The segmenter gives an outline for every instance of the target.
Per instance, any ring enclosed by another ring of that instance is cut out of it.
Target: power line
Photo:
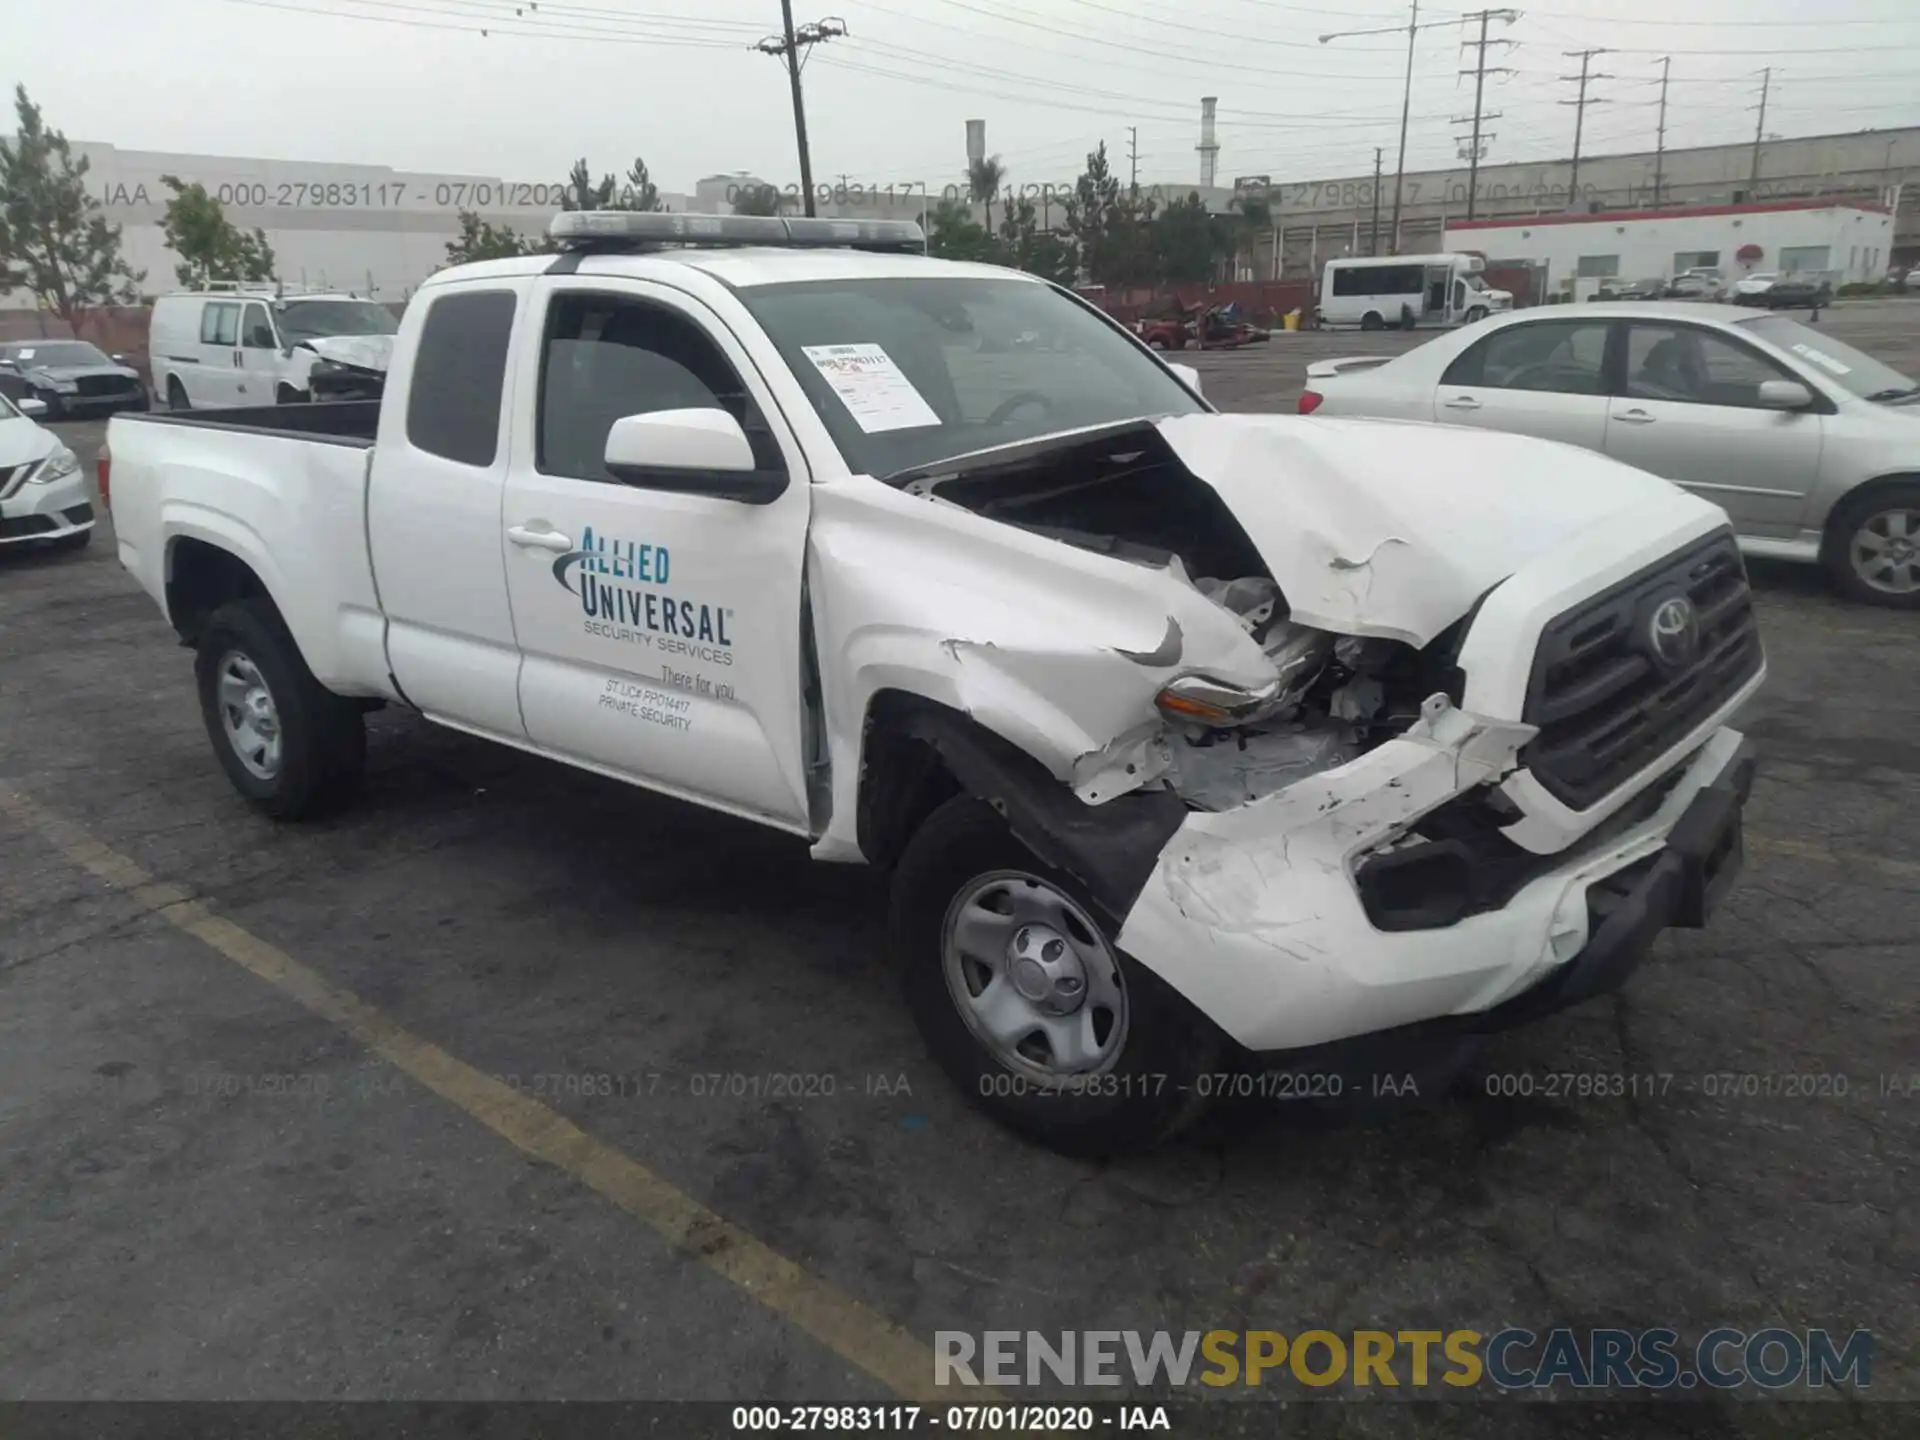
[[[295,14],[303,17],[386,24],[412,28],[455,32],[489,38],[495,35],[556,40],[593,40],[601,43],[638,44],[692,48],[736,49],[737,40],[652,34],[630,30],[519,28],[502,26],[490,21],[482,25],[478,16],[461,24],[411,19],[391,15],[317,9],[311,4],[279,3],[275,0],[225,0],[225,3]],[[394,6],[387,0],[387,7],[453,18],[469,12],[438,10],[415,6]],[[335,3],[368,4],[373,0],[335,0]]]

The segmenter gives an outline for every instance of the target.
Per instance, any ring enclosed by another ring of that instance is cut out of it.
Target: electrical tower
[[[1569,210],[1574,208],[1579,204],[1577,184],[1585,108],[1590,104],[1611,103],[1603,97],[1588,97],[1587,90],[1589,82],[1616,77],[1603,73],[1590,73],[1589,67],[1592,57],[1609,52],[1606,47],[1593,47],[1584,50],[1562,52],[1567,56],[1580,58],[1581,68],[1579,75],[1567,75],[1559,77],[1562,81],[1578,82],[1577,99],[1558,101],[1559,105],[1576,105],[1576,124],[1569,187]]]
[[[1460,156],[1470,162],[1466,217],[1471,221],[1476,215],[1477,168],[1492,135],[1483,133],[1482,127],[1485,120],[1501,118],[1499,111],[1488,114],[1483,111],[1484,81],[1488,73],[1512,75],[1512,67],[1496,66],[1490,70],[1486,62],[1489,45],[1513,45],[1512,39],[1488,37],[1488,24],[1496,18],[1509,25],[1518,19],[1519,12],[1509,9],[1483,9],[1460,16],[1463,24],[1479,21],[1479,38],[1463,41],[1463,48],[1476,48],[1476,63],[1471,70],[1461,69],[1460,75],[1474,74],[1476,85],[1470,137],[1456,137],[1461,143]],[[1455,117],[1454,124],[1470,123],[1465,117]]]
[[[835,17],[794,27],[791,0],[782,0],[783,34],[765,38],[751,48],[781,58],[789,75],[805,214],[808,218],[817,214],[812,178],[801,79],[803,52],[814,45],[848,34],[845,22]]]

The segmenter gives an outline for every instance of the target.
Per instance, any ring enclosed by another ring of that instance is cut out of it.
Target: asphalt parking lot
[[[1338,1126],[1277,1112],[1251,1130],[1116,1164],[1075,1163],[1026,1146],[971,1111],[925,1057],[881,957],[884,885],[857,870],[813,866],[801,843],[387,713],[372,717],[365,799],[331,822],[281,828],[250,813],[217,770],[196,710],[189,655],[116,562],[107,526],[83,554],[0,557],[0,1397],[889,1400],[910,1389],[936,1330],[1674,1327],[1871,1329],[1877,1339],[1871,1389],[1791,1412],[1769,1404],[1664,1405],[1622,1424],[1559,1405],[1524,1420],[1564,1434],[1912,1434],[1920,1350],[1920,617],[1840,604],[1809,571],[1755,565],[1772,680],[1745,724],[1762,749],[1744,881],[1708,931],[1671,934],[1626,991],[1495,1042],[1454,1092]],[[1406,337],[1308,334],[1194,359],[1227,409],[1290,409],[1308,359],[1404,346]],[[1311,1405],[1288,1421],[1324,1435],[1521,1433],[1511,1407],[1462,1402],[1443,1407]],[[1920,303],[1841,305],[1822,325],[1919,373]],[[1546,1093],[1565,1075],[1669,1077],[1635,1096]],[[103,426],[59,426],[90,466]],[[813,1077],[800,1098],[765,1093],[772,1075]]]

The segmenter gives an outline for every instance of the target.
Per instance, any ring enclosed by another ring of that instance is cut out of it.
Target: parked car
[[[1603,290],[1599,299],[1646,300],[1658,300],[1666,294],[1667,282],[1664,277],[1653,277],[1629,282]]]
[[[55,420],[127,409],[146,410],[149,404],[148,393],[137,372],[118,356],[109,356],[90,342],[70,340],[33,340],[0,343],[0,374],[13,382],[4,388],[16,399],[35,398],[45,405],[46,419]]]
[[[1299,408],[1305,413],[1410,418],[1539,436],[1598,451],[1666,477],[1725,508],[1747,553],[1822,565],[1839,591],[1858,600],[1912,608],[1920,604],[1920,384],[1869,355],[1781,314],[1735,316],[1715,307],[1616,303],[1584,306],[1577,315],[1525,311],[1470,333],[1440,337],[1397,358],[1328,360],[1311,364]]]
[[[1700,300],[1717,300],[1724,291],[1724,283],[1714,272],[1688,271],[1677,276],[1666,286],[1665,298]]]
[[[1834,298],[1834,287],[1829,276],[1816,272],[1801,272],[1781,275],[1760,298],[1760,304],[1769,309],[1802,308],[1810,309],[1832,305]]]
[[[1157,350],[1182,350],[1188,343],[1191,332],[1188,320],[1184,317],[1159,317],[1143,319],[1135,322],[1134,331],[1150,348]]]
[[[285,286],[264,285],[162,295],[154,303],[150,328],[150,363],[155,389],[173,410],[380,397],[398,323],[385,305],[344,292],[288,292]]]
[[[233,786],[268,814],[297,817],[345,800],[363,767],[363,711],[382,704],[807,839],[816,857],[890,869],[892,957],[927,1046],[973,1104],[1064,1149],[1099,1152],[1154,1144],[1197,1116],[1225,1066],[1293,1069],[1365,1050],[1401,1074],[1422,1045],[1460,1046],[1617,985],[1665,926],[1701,926],[1737,873],[1752,758],[1728,720],[1765,679],[1757,621],[1724,512],[1638,469],[1529,439],[1468,430],[1214,413],[1197,381],[1068,291],[1019,272],[926,258],[914,224],[722,216],[687,249],[675,214],[559,215],[561,253],[454,266],[427,278],[405,312],[383,400],[114,419],[99,466],[124,563],[191,648],[207,734]],[[991,356],[948,338],[957,329],[1045,335],[1053,344]]]
[[[95,520],[90,493],[75,454],[53,433],[35,422],[47,412],[44,402],[34,397],[15,402],[0,394],[0,550],[43,544],[50,548],[75,549],[87,546]]]
[[[1767,293],[1780,277],[1777,272],[1760,272],[1747,275],[1736,281],[1732,288],[1731,298],[1734,304],[1750,306],[1764,305]]]

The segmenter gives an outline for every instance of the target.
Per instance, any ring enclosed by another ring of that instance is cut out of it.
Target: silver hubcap
[[[256,664],[240,651],[228,651],[221,659],[217,671],[217,694],[223,729],[229,743],[247,771],[259,779],[270,780],[278,775],[282,757],[282,734],[274,699]]]
[[[1098,928],[1079,906],[1047,882],[1023,872],[1002,870],[977,878],[956,897],[946,916],[942,937],[943,969],[952,998],[973,1035],[1007,1068],[1040,1080],[1105,1071],[1114,1064],[1126,1040],[1128,1002],[1118,963]]]
[[[1851,543],[1851,561],[1859,577],[1873,589],[1892,594],[1910,594],[1920,590],[1920,508],[1898,507],[1878,513],[1867,520],[1855,534]]]

